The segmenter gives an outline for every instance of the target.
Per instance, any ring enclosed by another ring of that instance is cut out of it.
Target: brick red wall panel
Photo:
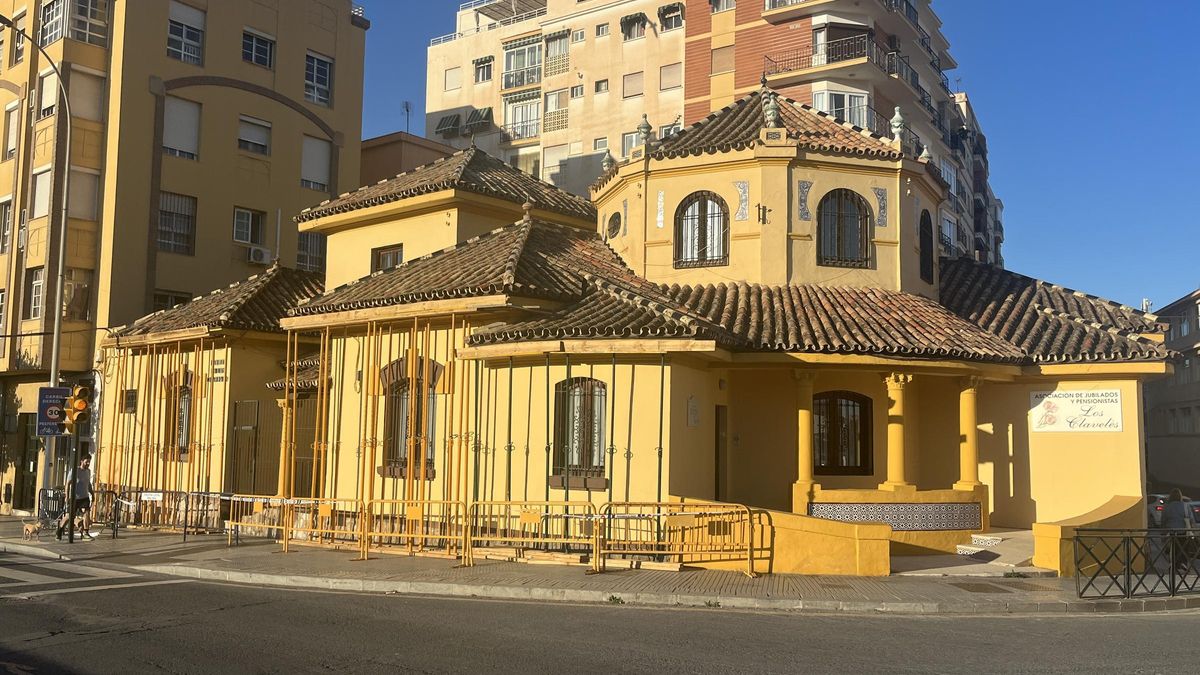
[[[685,36],[691,36],[705,34],[711,31],[711,6],[708,0],[686,0],[685,9]]]
[[[736,35],[736,45],[735,58],[736,66],[735,85],[739,92],[752,88],[758,84],[764,70],[766,56],[811,49],[812,41],[812,18],[806,17],[794,21],[778,25],[770,24],[751,27],[739,31]]]

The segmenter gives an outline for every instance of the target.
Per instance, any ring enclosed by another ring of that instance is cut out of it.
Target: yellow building
[[[980,262],[937,258],[931,212],[945,196],[946,183],[904,138],[902,115],[895,120],[899,139],[881,137],[779,96],[765,86],[660,143],[647,124],[628,162],[609,159],[591,204],[518,172],[475,148],[313,207],[298,216],[302,230],[327,234],[332,253],[323,295],[299,303],[281,323],[291,337],[286,354],[260,355],[287,362],[278,495],[308,500],[270,515],[303,539],[452,549],[455,536],[519,549],[557,544],[620,559],[650,555],[688,563],[746,566],[757,571],[879,575],[889,573],[893,555],[953,552],[977,534],[1000,528],[1033,530],[1035,563],[1068,574],[1071,528],[1099,523],[1139,527],[1144,522],[1141,381],[1169,370],[1156,317]],[[264,519],[267,495],[249,498]]]
[[[177,304],[265,269],[276,260],[314,270],[323,269],[324,245],[318,236],[299,237],[291,218],[303,207],[358,184],[365,31],[370,24],[349,0],[0,0],[0,12],[38,41],[61,68],[71,110],[69,155],[62,141],[69,127],[50,63],[14,30],[2,31],[0,89],[4,89],[4,151],[0,161],[0,256],[5,268],[0,285],[0,333],[20,336],[5,340],[0,355],[0,386],[3,390],[4,450],[0,471],[7,495],[0,512],[32,510],[38,486],[60,484],[64,460],[40,461],[41,441],[32,433],[37,387],[46,384],[54,310],[61,305],[64,317],[62,368],[68,382],[94,368],[96,333]],[[61,185],[68,166],[71,173],[64,298],[55,298]],[[84,433],[85,452],[96,441]]]

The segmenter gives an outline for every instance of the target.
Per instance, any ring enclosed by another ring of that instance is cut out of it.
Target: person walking
[[[1163,510],[1162,527],[1170,531],[1166,534],[1171,539],[1176,574],[1181,575],[1185,574],[1190,570],[1189,560],[1189,554],[1194,548],[1194,533],[1190,531],[1194,524],[1193,517],[1187,504],[1184,503],[1181,489],[1172,489]]]
[[[94,540],[94,536],[90,532],[90,511],[92,499],[92,472],[90,467],[91,457],[88,455],[83,457],[78,468],[68,474],[67,482],[74,481],[74,504],[58,527],[57,538],[62,539],[63,532],[69,521],[66,519],[81,516],[81,535]]]

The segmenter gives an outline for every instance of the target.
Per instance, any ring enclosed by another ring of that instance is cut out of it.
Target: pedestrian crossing
[[[6,594],[13,591],[21,591],[33,587],[71,585],[127,579],[140,576],[133,573],[76,564],[66,561],[45,559],[10,553],[0,553],[0,594]]]

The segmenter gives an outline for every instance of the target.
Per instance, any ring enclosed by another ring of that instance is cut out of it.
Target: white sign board
[[[141,501],[146,501],[161,502],[163,499],[163,492],[142,492],[141,495]]]
[[[1123,430],[1121,390],[1067,390],[1035,392],[1031,394],[1030,424],[1032,432],[1119,432]]]

